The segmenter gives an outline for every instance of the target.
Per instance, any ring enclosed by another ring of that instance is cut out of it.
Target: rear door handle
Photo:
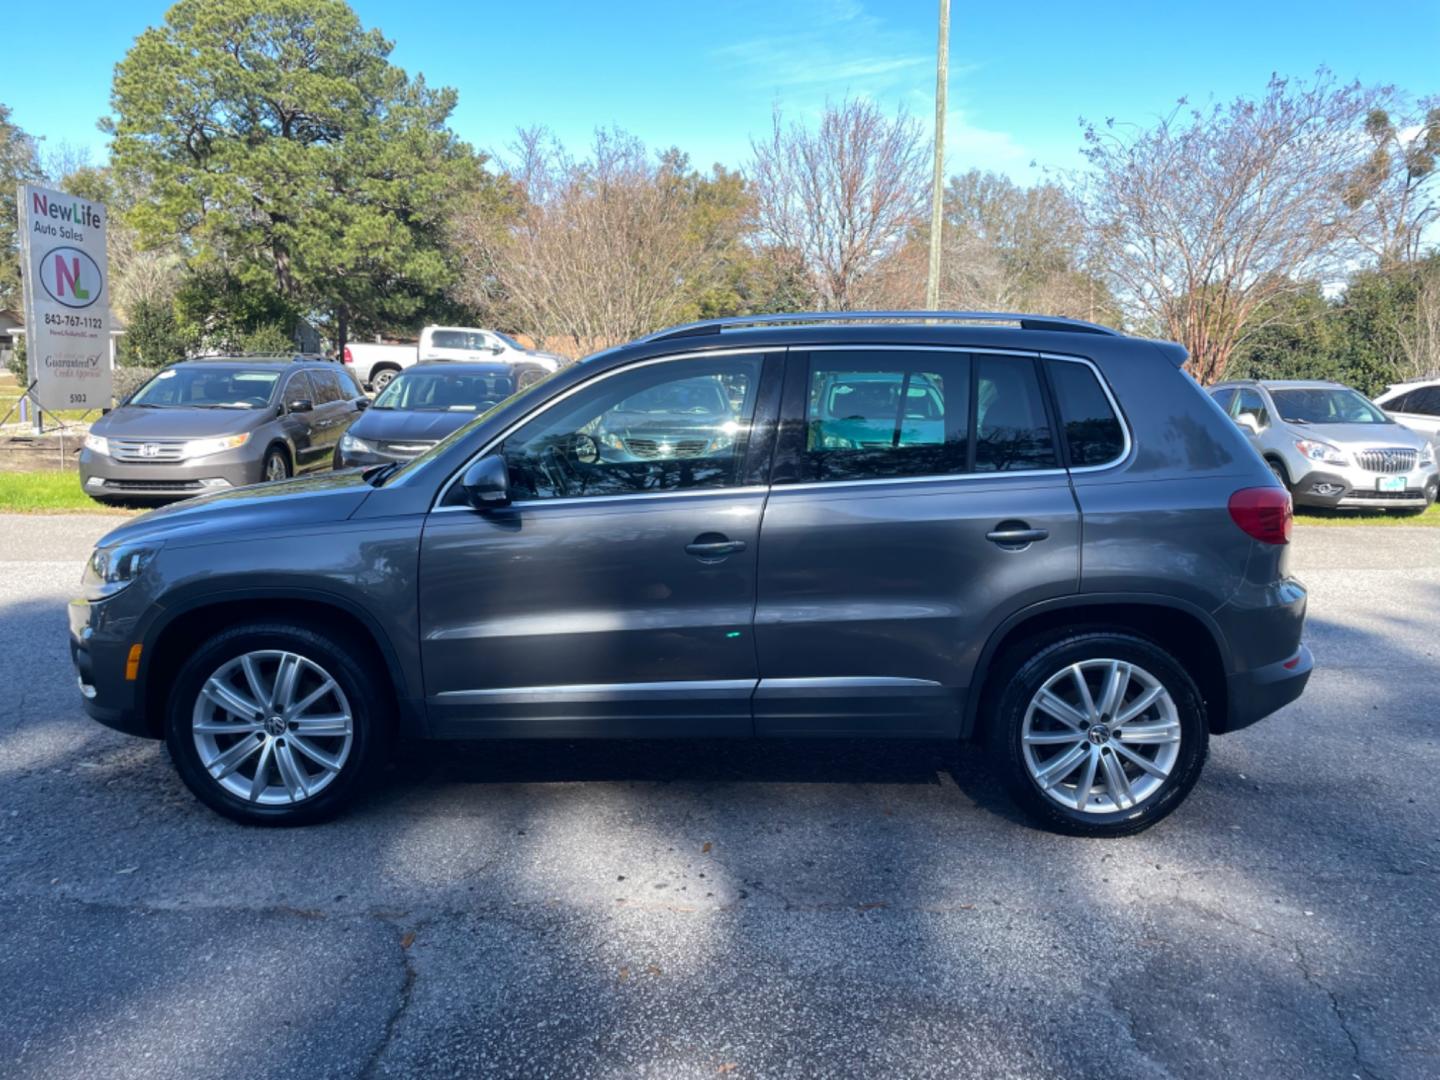
[[[1002,547],[1009,548],[1020,548],[1048,538],[1049,534],[1048,530],[1039,528],[1030,528],[1021,524],[1005,523],[986,534],[986,539]]]
[[[722,557],[745,550],[746,545],[743,540],[721,540],[705,541],[698,540],[687,545],[685,549],[688,554],[704,559],[713,559]]]

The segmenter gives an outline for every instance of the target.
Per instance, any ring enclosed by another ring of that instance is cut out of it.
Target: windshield
[[[185,408],[230,408],[243,409],[262,408],[268,405],[281,373],[278,369],[251,369],[205,363],[192,366],[178,366],[164,369],[131,396],[127,404],[148,407]]]
[[[701,377],[659,384],[620,402],[613,410],[617,412],[634,412],[652,414],[717,415],[728,414],[729,408],[719,381],[713,377]]]
[[[511,348],[520,351],[528,351],[515,339],[499,331],[492,331],[493,335]]]
[[[443,370],[412,370],[397,376],[376,398],[372,408],[423,411],[458,411],[473,412],[484,411],[512,394],[515,389],[513,377],[507,373]]]
[[[1385,424],[1394,423],[1385,414],[1356,391],[1345,388],[1321,388],[1271,389],[1271,395],[1282,418],[1285,422],[1312,424]]]

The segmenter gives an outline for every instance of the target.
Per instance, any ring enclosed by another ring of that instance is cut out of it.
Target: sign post
[[[110,325],[106,231],[107,214],[103,205],[24,183],[18,190],[28,376],[26,392],[36,406],[37,430],[41,410],[106,408],[111,402]]]

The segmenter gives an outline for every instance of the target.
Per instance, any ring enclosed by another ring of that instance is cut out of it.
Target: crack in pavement
[[[1302,973],[1308,984],[1318,989],[1326,995],[1330,1004],[1330,1009],[1338,1025],[1350,1043],[1356,1066],[1367,1080],[1381,1080],[1380,1075],[1372,1069],[1364,1059],[1357,1037],[1351,1029],[1340,1003],[1339,995],[1321,981],[1311,969],[1302,949],[1298,942],[1292,942],[1294,961]]]
[[[418,976],[410,952],[416,938],[430,923],[430,919],[420,920],[410,931],[402,931],[393,919],[383,918],[377,920],[396,931],[403,975],[403,979],[395,1006],[385,1023],[381,1038],[359,1075],[367,1079],[378,1075],[382,1060],[393,1043],[400,1024],[412,1004],[415,986]]]

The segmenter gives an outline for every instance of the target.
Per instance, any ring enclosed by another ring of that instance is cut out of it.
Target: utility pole
[[[934,165],[928,275],[926,294],[926,309],[938,310],[941,264],[942,224],[944,172],[944,137],[947,105],[949,24],[950,8],[949,0],[939,0],[939,19],[934,146]]]

